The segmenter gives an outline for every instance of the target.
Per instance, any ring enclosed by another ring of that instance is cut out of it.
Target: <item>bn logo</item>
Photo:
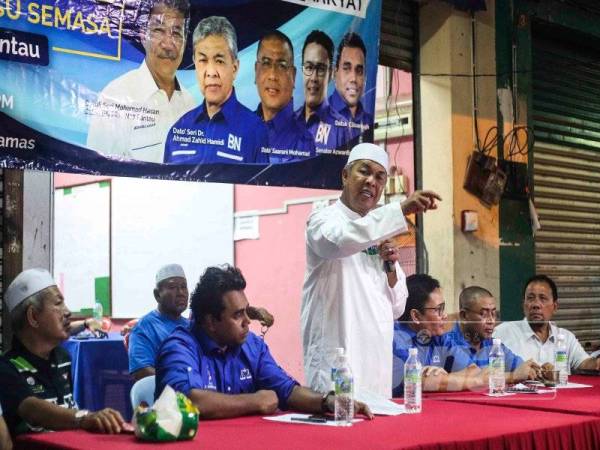
[[[228,148],[233,150],[240,151],[241,151],[241,147],[242,137],[235,136],[229,133],[228,138]]]
[[[14,99],[12,95],[10,95],[0,94],[0,109],[10,109],[12,110],[14,106]]]
[[[331,129],[331,125],[321,122],[320,121],[318,128],[315,138],[316,143],[325,144],[327,143]]]

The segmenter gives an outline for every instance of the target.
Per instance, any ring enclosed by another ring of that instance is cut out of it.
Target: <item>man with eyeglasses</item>
[[[497,313],[496,300],[488,290],[478,286],[471,286],[462,290],[459,296],[460,319],[448,334],[454,345],[460,346],[469,353],[478,367],[485,369],[489,364],[489,355],[493,343],[492,336],[496,322]],[[541,368],[533,361],[525,361],[509,349],[503,342],[502,344],[505,360],[506,377],[508,382],[513,382],[536,378]]]
[[[164,144],[168,129],[180,116],[195,106],[195,102],[191,94],[177,81],[176,72],[183,59],[189,14],[189,0],[156,0],[152,2],[144,1],[142,7],[150,7],[146,24],[140,34],[141,41],[146,52],[145,59],[139,67],[126,73],[108,84],[101,92],[95,105],[91,110],[92,115],[88,132],[87,147],[106,155],[158,163],[163,161]]]
[[[541,365],[554,365],[554,353],[559,334],[564,335],[568,354],[568,367],[570,371],[577,369],[592,370],[600,370],[600,360],[589,356],[585,351],[573,333],[566,329],[557,327],[551,320],[559,306],[557,285],[550,277],[541,274],[533,276],[526,282],[523,294],[523,309],[525,317],[522,321],[505,322],[499,325],[494,331],[493,336],[499,338],[515,353],[525,360],[530,359]]]
[[[189,295],[186,276],[182,267],[178,264],[166,264],[158,270],[155,277],[156,284],[153,292],[158,308],[143,316],[132,329],[129,335],[128,353],[129,357],[129,371],[135,381],[155,374],[156,360],[160,346],[165,339],[179,326],[189,327],[190,321],[181,315],[187,310]],[[263,326],[271,326],[274,320],[272,315],[264,308],[249,306],[247,312],[250,320],[259,320]]]
[[[366,48],[362,38],[356,33],[350,32],[345,34],[338,47],[334,75],[336,89],[329,98],[329,105],[344,117],[344,121],[336,125],[349,128],[349,139],[357,139],[361,141],[372,141],[373,135],[373,116],[364,109],[361,101],[364,91],[366,76]]]
[[[286,35],[278,30],[267,32],[259,41],[255,66],[255,81],[260,100],[256,113],[264,122],[268,131],[268,146],[262,149],[263,153],[268,154],[270,163],[278,163],[299,160],[315,156],[315,148],[313,139],[306,129],[293,120],[293,93],[296,70],[292,43]]]
[[[313,30],[305,39],[302,52],[302,61],[303,81],[305,102],[295,113],[296,120],[313,136],[317,154],[334,154],[339,151],[343,152],[350,139],[348,128],[335,125],[344,121],[343,116],[330,107],[326,97],[328,84],[331,80],[333,62],[334,44],[330,37],[321,30]]]
[[[448,335],[443,333],[447,318],[442,290],[438,281],[427,274],[415,274],[406,278],[408,296],[404,313],[394,324],[393,357],[393,397],[402,397],[403,389],[404,365],[408,357],[409,349],[415,346],[418,350],[418,358],[423,367],[423,389],[427,391],[452,391],[482,387],[488,381],[464,348],[454,345]]]
[[[255,114],[237,100],[233,84],[239,70],[239,64],[236,32],[229,20],[220,16],[211,16],[201,20],[194,30],[193,37],[194,62],[197,80],[204,99],[201,105],[182,116],[170,129],[165,146],[165,162],[175,164],[240,163],[267,163],[269,158],[261,151],[267,144],[267,131],[265,126]]]

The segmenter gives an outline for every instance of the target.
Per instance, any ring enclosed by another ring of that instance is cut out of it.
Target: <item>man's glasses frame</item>
[[[320,63],[315,64],[309,61],[302,63],[302,69],[305,76],[310,77],[316,72],[317,77],[324,78],[327,73],[329,69],[329,65]]]

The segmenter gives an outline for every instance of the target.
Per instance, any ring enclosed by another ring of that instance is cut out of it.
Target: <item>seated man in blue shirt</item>
[[[156,309],[142,317],[132,330],[129,337],[129,373],[137,380],[155,374],[155,362],[159,347],[164,340],[178,325],[189,326],[189,321],[181,315],[188,308],[188,291],[186,278],[182,267],[177,264],[169,264],[160,268],[156,275],[156,286],[154,290],[154,297],[158,305]]]
[[[164,342],[160,349],[157,361],[156,396],[160,394],[167,384],[188,396],[198,408],[202,419],[213,419],[255,414],[272,414],[278,408],[314,413],[333,412],[334,392],[323,394],[301,386],[274,361],[265,342],[248,329],[250,320],[247,315],[248,301],[244,292],[246,282],[240,271],[230,266],[208,268],[202,276],[192,295],[192,309],[194,322],[191,328],[178,327]],[[373,418],[369,408],[363,403],[355,402],[355,412]]]
[[[317,154],[348,154],[347,148],[350,137],[348,128],[343,126],[337,126],[335,122],[343,122],[344,118],[330,106],[327,100],[327,88],[332,77],[334,44],[330,37],[321,30],[313,30],[305,39],[302,52],[302,66],[305,103],[294,113],[297,122],[307,129],[314,139]]]
[[[185,114],[170,128],[165,145],[165,162],[181,164],[224,163],[257,163],[268,162],[268,158],[261,152],[261,148],[267,146],[267,129],[256,115],[237,100],[233,84],[239,69],[239,65],[236,33],[230,22],[224,17],[211,16],[200,21],[193,32],[193,56],[198,83],[204,100],[201,105]]]
[[[333,109],[342,115],[345,120],[337,125],[348,127],[350,139],[356,140],[356,143],[366,141],[370,143],[373,139],[373,116],[364,109],[361,101],[364,91],[366,76],[366,47],[361,37],[353,31],[345,34],[337,49],[334,77],[336,89],[329,98],[329,103]]]
[[[182,313],[187,309],[189,296],[186,277],[183,268],[177,264],[169,264],[160,268],[155,277],[156,285],[153,293],[158,305],[157,309],[142,317],[132,329],[129,336],[129,373],[137,380],[155,374],[156,359],[160,345],[172,332],[177,326],[189,327],[189,319],[182,317]],[[259,320],[263,326],[271,326],[274,320],[272,315],[264,308],[248,307],[248,315],[253,320]]]
[[[403,386],[404,364],[408,357],[408,352],[411,347],[418,348],[418,357],[423,367],[423,391],[451,391],[476,388],[488,382],[482,375],[482,371],[477,367],[468,353],[462,348],[453,344],[450,338],[444,334],[444,324],[447,318],[444,298],[438,281],[426,274],[417,274],[407,277],[408,297],[404,313],[394,325],[393,357],[393,397],[402,396]]]
[[[454,345],[460,346],[469,353],[479,368],[487,368],[489,363],[489,356],[492,346],[492,335],[496,323],[497,311],[495,297],[487,290],[478,286],[471,286],[462,290],[459,297],[460,319],[448,334]],[[506,378],[508,382],[515,382],[527,379],[535,379],[541,369],[535,362],[531,361],[526,362],[502,343],[502,347],[505,357]]]
[[[268,155],[270,163],[278,163],[299,160],[315,156],[315,147],[313,138],[305,128],[293,119],[293,93],[296,70],[292,43],[287,36],[278,30],[274,30],[264,35],[259,41],[255,66],[255,81],[261,102],[258,107],[256,112],[264,121],[268,131],[268,147],[261,150]]]

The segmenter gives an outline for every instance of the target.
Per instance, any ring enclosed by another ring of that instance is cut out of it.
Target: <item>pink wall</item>
[[[54,175],[54,187],[59,188],[79,185],[91,183],[100,181],[105,180],[109,180],[113,177],[107,176],[96,176],[66,173],[62,173],[56,172]]]
[[[239,241],[235,243],[235,264],[242,270],[247,281],[246,293],[251,304],[266,307],[275,317],[275,323],[265,338],[276,361],[292,375],[302,382],[304,378],[302,364],[302,348],[300,334],[300,316],[301,294],[305,265],[305,245],[304,232],[306,220],[312,209],[312,204],[289,205],[287,213],[259,217],[260,239]],[[235,185],[235,212],[249,210],[278,208],[283,206],[285,200],[338,194],[339,191]],[[253,331],[258,332],[260,328],[253,324]]]

